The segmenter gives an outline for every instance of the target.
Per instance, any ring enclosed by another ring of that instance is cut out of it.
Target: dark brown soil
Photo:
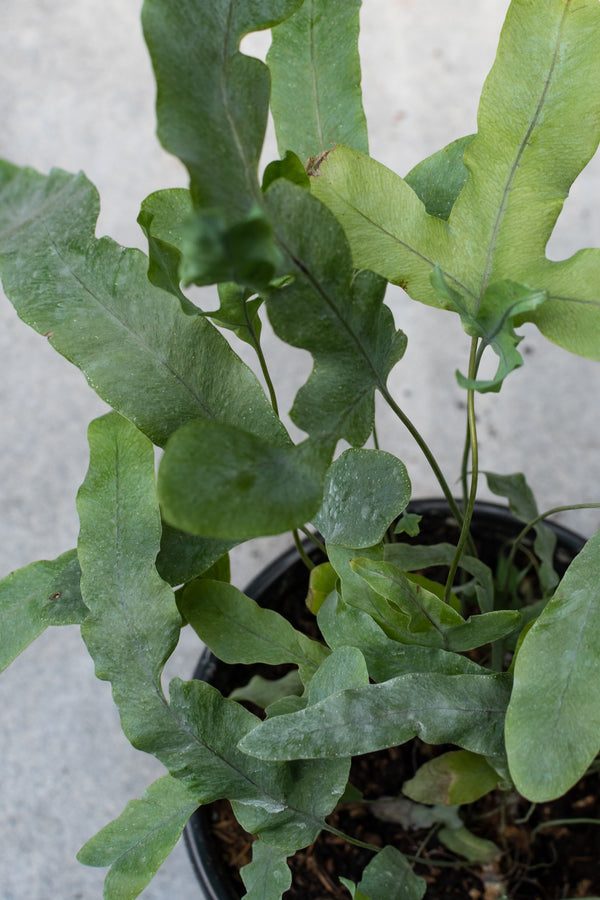
[[[600,897],[600,789],[597,773],[582,779],[564,798],[534,807],[514,792],[494,791],[470,807],[465,823],[473,833],[496,843],[502,852],[498,860],[485,866],[472,866],[451,853],[437,840],[435,828],[406,831],[403,826],[379,821],[364,803],[349,804],[337,809],[328,821],[337,829],[361,841],[377,846],[392,845],[410,857],[419,857],[414,870],[429,882],[426,897],[477,900],[553,900]],[[338,881],[340,875],[358,883],[373,853],[350,844],[335,835],[323,832],[315,843],[288,860],[293,873],[293,886],[284,896],[285,900],[349,900],[349,893]],[[424,761],[447,748],[431,747],[417,740],[405,745],[353,759],[350,781],[368,800],[401,795],[402,785]],[[200,811],[242,897],[244,890],[237,871],[251,860],[252,837],[240,828],[227,801],[219,801]],[[300,629],[316,637],[314,616],[305,607],[306,572],[297,565],[261,603],[279,610]],[[211,680],[225,695],[257,673],[271,678],[283,675],[284,667],[218,665]],[[480,555],[492,566],[502,538],[502,527],[490,546],[479,546]],[[449,540],[446,522],[438,521],[428,536],[430,542]],[[562,822],[540,829],[542,823],[566,819],[597,819],[599,824],[582,823],[567,825]],[[557,570],[564,571],[568,562],[568,554],[558,548]]]

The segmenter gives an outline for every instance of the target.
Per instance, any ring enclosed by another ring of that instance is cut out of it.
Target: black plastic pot
[[[207,900],[240,900],[241,894],[221,857],[211,829],[209,815],[206,808],[202,807],[190,819],[184,834],[188,851],[202,891]],[[292,548],[278,557],[257,576],[246,588],[246,593],[263,606],[276,609],[291,586],[300,586],[301,593],[305,591],[308,581],[307,570],[296,549]],[[481,549],[481,558],[489,565],[493,565],[503,546],[521,532],[523,524],[515,519],[506,508],[496,504],[479,502],[474,512],[471,533]],[[458,538],[458,528],[446,501],[434,499],[410,502],[408,511],[422,516],[421,533],[417,539],[418,543],[436,543],[442,540],[452,542]],[[555,568],[561,576],[583,546],[585,539],[564,527],[548,523],[557,536],[557,545],[555,553]],[[208,649],[202,653],[194,674],[195,678],[211,683],[221,664]],[[529,534],[524,543],[526,547],[531,548],[534,534]]]

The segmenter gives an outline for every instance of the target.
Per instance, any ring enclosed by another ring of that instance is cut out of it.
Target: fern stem
[[[461,531],[446,583],[445,592],[445,601],[449,602],[454,581],[463,552],[470,537],[470,525],[477,496],[478,476],[478,447],[474,397],[475,391],[469,388],[467,396],[468,431],[470,447],[471,463],[471,481],[468,499],[464,512]],[[475,380],[478,361],[478,338],[472,338],[469,365],[469,379]]]

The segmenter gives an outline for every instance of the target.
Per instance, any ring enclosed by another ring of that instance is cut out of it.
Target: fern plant
[[[456,807],[500,786],[538,803],[563,795],[590,769],[600,749],[598,640],[600,635],[600,532],[591,538],[560,581],[553,570],[553,538],[522,476],[485,476],[536,538],[539,597],[510,597],[477,556],[469,528],[480,484],[476,408],[479,393],[495,393],[521,364],[519,325],[532,321],[546,337],[571,353],[600,360],[600,249],[586,249],[559,263],[544,252],[571,184],[595,152],[600,138],[600,7],[597,0],[513,0],[480,102],[477,135],[462,136],[401,177],[370,158],[360,87],[358,0],[145,0],[142,21],[156,76],[159,139],[189,170],[190,188],[159,190],[143,202],[138,221],[148,240],[148,255],[95,236],[98,195],[85,175],[54,170],[48,175],[0,161],[0,270],[5,290],[21,318],[77,366],[112,411],[89,426],[90,467],[76,501],[81,524],[77,548],[9,574],[0,584],[0,661],[4,668],[49,625],[78,624],[99,678],[110,681],[126,738],[165,765],[166,774],[80,851],[82,863],[109,867],[106,900],[130,900],[145,888],[198,806],[226,796],[244,828],[256,837],[253,860],[242,872],[248,900],[279,900],[291,881],[286,859],[315,840],[347,789],[351,757],[420,739],[456,748],[434,765],[456,785],[451,797],[441,786],[417,793],[421,801]],[[469,339],[461,384],[468,414],[456,411],[457,428],[468,432],[458,501],[429,446],[388,388],[389,374],[402,360],[407,341],[385,300],[386,283],[401,285],[414,300],[458,316]],[[227,553],[245,540],[289,531],[321,542],[327,560],[311,574],[321,601],[312,604],[321,638],[309,638],[278,613],[264,610],[229,582]],[[226,662],[295,665],[299,688],[268,707],[264,721],[205,682],[173,679],[165,691],[161,675],[185,625]],[[374,395],[388,405],[419,447],[461,529],[457,545],[415,550],[388,539],[392,530],[419,530],[406,510],[412,490],[403,460],[377,446]],[[312,354],[313,370],[297,390],[290,417],[306,437],[294,443],[279,417],[278,379],[260,344],[265,313],[279,340]],[[426,883],[397,848],[376,852],[359,884],[344,883],[355,898],[381,900],[400,884],[405,898],[422,898]],[[239,51],[244,35],[270,28],[273,40],[266,64]],[[269,107],[273,115],[281,157],[258,172]],[[199,309],[185,288],[217,283],[221,305],[215,312]],[[436,585],[413,574],[430,565],[447,567],[445,583]],[[232,349],[238,340],[255,350],[256,373]],[[482,360],[495,356],[494,375],[481,376]],[[164,450],[156,475],[155,446]]]

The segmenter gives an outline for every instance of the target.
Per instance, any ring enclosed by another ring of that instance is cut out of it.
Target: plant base
[[[600,896],[600,825],[582,823],[541,828],[542,823],[565,819],[600,819],[600,790],[597,774],[586,777],[563,798],[531,809],[531,804],[514,793],[495,791],[471,806],[465,824],[474,833],[497,844],[502,854],[493,864],[473,865],[450,853],[438,840],[435,828],[413,830],[402,824],[381,821],[363,803],[349,804],[337,810],[328,821],[335,827],[361,841],[380,846],[391,844],[409,856],[422,858],[415,870],[430,884],[425,897],[476,900],[549,900]],[[245,894],[238,870],[250,861],[253,838],[240,828],[227,801],[219,801],[197,811],[186,831],[187,845],[207,900],[237,900]],[[285,900],[348,900],[349,893],[338,881],[339,874],[356,882],[373,854],[328,833],[322,833],[315,843],[288,860],[294,876],[293,886],[284,896]],[[415,742],[353,759],[351,781],[367,799],[401,796],[402,784],[411,777],[422,762],[445,749]],[[246,591],[264,606],[274,608],[293,621],[296,627],[315,637],[315,619],[305,606],[307,571],[294,550],[277,559]],[[482,560],[493,567],[503,546],[520,532],[522,526],[504,508],[491,504],[478,504],[471,529]],[[284,674],[285,667],[224,665],[207,653],[194,676],[213,683],[225,696],[256,674],[274,678]],[[420,501],[410,505],[410,511],[423,515],[419,543],[455,542],[459,531],[444,501]],[[558,543],[554,565],[561,574],[584,543],[580,537],[557,527]]]

